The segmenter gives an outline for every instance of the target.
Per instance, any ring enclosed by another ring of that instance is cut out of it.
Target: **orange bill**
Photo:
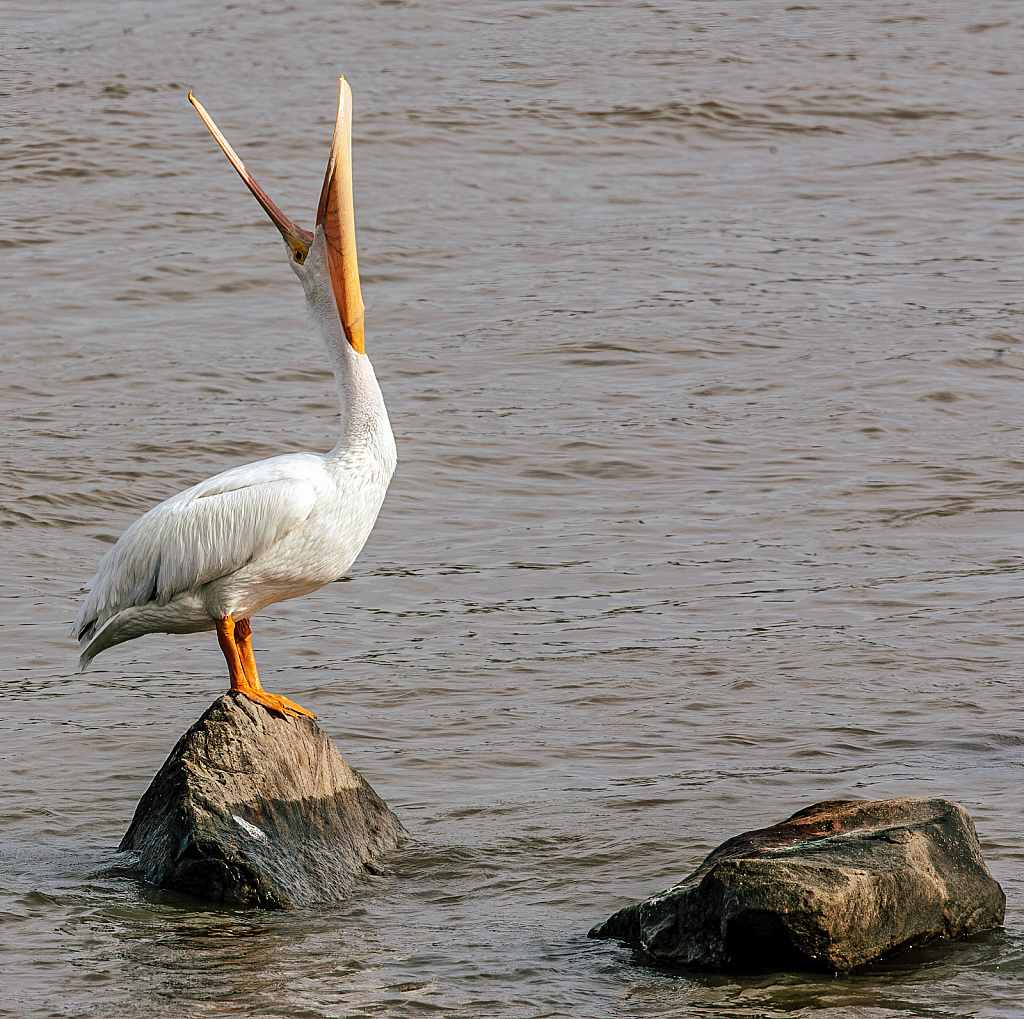
[[[331,151],[315,223],[323,228],[327,248],[330,274],[340,318],[348,343],[359,353],[365,353],[363,324],[364,312],[357,264],[351,159],[352,95],[347,82],[340,77],[338,110]]]

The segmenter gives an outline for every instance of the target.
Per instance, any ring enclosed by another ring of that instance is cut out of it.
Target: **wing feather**
[[[218,484],[205,483],[160,503],[130,526],[100,563],[89,594],[76,621],[74,633],[83,641],[111,615],[125,608],[154,601],[163,606],[175,596],[235,572],[273,546],[310,515],[317,497],[312,481],[293,478],[279,478],[260,483],[227,487],[225,478]]]

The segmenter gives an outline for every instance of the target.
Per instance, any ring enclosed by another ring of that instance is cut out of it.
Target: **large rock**
[[[401,823],[364,779],[344,762],[333,743],[312,719],[279,716],[239,695],[225,694],[180,739],[144,795],[119,849],[136,851],[145,881],[205,898],[240,905],[283,909],[343,898],[361,874],[381,872],[380,858],[399,844],[405,834]]]
[[[985,867],[973,823],[961,805],[941,799],[902,798],[882,801],[826,801],[804,809],[776,825],[734,837],[712,852],[688,878],[668,891],[622,909],[590,931],[590,937],[619,939],[634,948],[643,960],[670,966],[709,969],[823,969],[842,972],[915,945],[967,936],[1002,925],[1006,896]]]

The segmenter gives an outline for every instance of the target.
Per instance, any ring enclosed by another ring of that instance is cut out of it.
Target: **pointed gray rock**
[[[333,743],[312,719],[279,716],[239,695],[225,694],[180,739],[141,800],[119,850],[138,853],[138,868],[148,883],[235,905],[284,909],[343,899],[361,875],[382,872],[382,860],[406,835],[398,819],[364,779],[343,760]]]
[[[705,969],[823,969],[842,972],[910,947],[972,935],[1002,925],[1006,898],[984,864],[973,823],[962,806],[942,799],[901,798],[882,801],[826,801],[812,806],[771,827],[739,835],[715,849],[691,875],[670,890],[620,910],[590,931],[590,937],[619,939],[634,948],[642,960],[668,966]]]

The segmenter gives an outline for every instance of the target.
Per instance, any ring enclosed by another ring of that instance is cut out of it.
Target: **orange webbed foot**
[[[264,706],[269,710],[288,716],[296,717],[305,716],[315,720],[315,715],[296,703],[280,695],[270,694],[262,690],[248,689],[241,689],[237,690],[249,699]]]

